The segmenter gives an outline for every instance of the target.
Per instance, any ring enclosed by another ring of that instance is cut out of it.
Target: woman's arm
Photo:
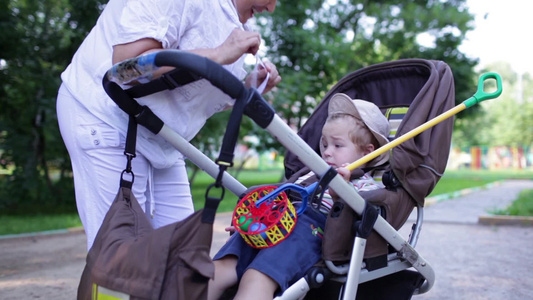
[[[244,31],[240,29],[234,29],[228,37],[222,44],[215,48],[207,49],[200,49],[186,50],[198,55],[206,57],[222,65],[230,64],[234,62],[246,53],[254,54],[258,51],[260,43],[260,35],[256,32]],[[145,38],[130,43],[115,45],[113,48],[113,55],[112,60],[114,64],[133,57],[163,49],[161,42],[151,38]]]
[[[130,43],[115,45],[113,48],[112,61],[113,65],[128,59],[136,57],[145,54],[158,51],[163,50],[162,44],[158,41],[154,39],[150,38],[144,38]],[[172,67],[163,67],[154,72],[154,78],[157,78],[163,74],[173,69]]]
[[[216,48],[186,50],[188,51],[207,58],[223,65],[230,64],[236,61],[243,55],[247,53],[255,55],[258,51],[261,40],[259,33],[255,32],[246,31],[239,29],[234,29],[225,41]],[[113,64],[144,54],[153,52],[163,50],[161,42],[151,38],[145,38],[129,43],[121,44],[113,46],[113,51],[112,60]],[[267,63],[267,70],[262,70],[259,72],[258,79],[264,79],[268,71],[271,75],[265,92],[269,90],[280,82],[281,78],[278,73],[276,68],[272,63]],[[164,67],[154,72],[154,79],[165,73],[173,69],[172,67]]]

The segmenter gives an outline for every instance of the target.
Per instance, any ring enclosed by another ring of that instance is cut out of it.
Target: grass
[[[493,182],[508,179],[533,179],[533,170],[500,170],[496,171],[478,170],[447,170],[444,175],[435,187],[429,197],[461,190],[463,189],[483,186]]]
[[[517,199],[507,208],[503,210],[497,210],[492,213],[497,215],[520,216],[533,216],[533,188],[528,190],[522,190]]]
[[[58,214],[54,215],[42,215],[20,216],[10,216],[0,215],[0,235],[15,234],[44,231],[61,229],[81,226],[81,222],[77,214]]]
[[[486,171],[457,170],[459,171],[447,171],[435,188],[430,196],[448,193],[468,188],[483,186],[492,182],[508,179],[533,179],[533,170]],[[70,214],[22,216],[10,216],[0,215],[0,235],[34,232],[82,226],[76,213]],[[249,187],[261,184],[281,182],[282,170],[262,171],[243,170],[237,178],[244,186]],[[533,192],[530,190],[521,192],[519,199],[512,204],[506,211],[495,212],[499,214],[533,216]],[[196,210],[202,208],[204,204],[206,189],[215,180],[205,173],[200,173],[195,180],[191,191]],[[228,212],[233,210],[238,199],[227,189],[224,198],[219,207],[218,212]],[[214,190],[210,196],[219,196],[219,190]]]

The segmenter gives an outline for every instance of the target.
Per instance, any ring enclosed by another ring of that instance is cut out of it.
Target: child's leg
[[[237,263],[237,258],[234,256],[226,256],[222,258],[214,261],[215,269],[215,273],[214,278],[209,281],[208,288],[208,300],[216,300],[220,298],[224,291],[237,283],[238,281],[236,269]]]
[[[248,269],[244,274],[239,285],[238,291],[233,300],[237,300],[241,299],[246,300],[252,299],[257,300],[273,300],[275,291],[279,288],[277,283],[272,279],[268,276],[261,272],[254,269]]]

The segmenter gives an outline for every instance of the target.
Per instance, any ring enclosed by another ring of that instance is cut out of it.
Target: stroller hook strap
[[[219,156],[215,161],[220,167],[224,166],[229,167],[233,166],[234,151],[239,135],[239,131],[242,118],[246,105],[249,101],[253,93],[249,93],[248,97],[244,97],[241,99],[236,99],[235,104],[232,110],[224,136]]]
[[[204,208],[202,214],[202,222],[208,224],[213,224],[219,204],[224,197],[225,193],[225,188],[222,186],[218,186],[215,184],[211,184],[206,191]],[[213,197],[209,195],[212,188],[221,188],[221,193],[219,197]]]
[[[317,186],[313,191],[310,198],[309,197],[309,202],[315,205],[311,205],[311,207],[319,209],[320,208],[320,204],[324,194],[328,187],[331,180],[339,173],[332,167],[330,167],[325,173],[320,176],[319,175],[319,180],[317,184]],[[316,197],[318,192],[320,192],[320,196]]]
[[[130,115],[129,118],[128,126],[125,144],[125,148],[124,155],[126,156],[127,160],[126,168],[122,171],[121,175],[120,186],[123,187],[131,188],[133,184],[134,180],[134,174],[132,170],[132,166],[131,164],[132,160],[136,155],[136,145],[137,123],[136,118]],[[125,180],[124,176],[125,172],[131,175],[131,181]]]
[[[148,129],[154,134],[158,134],[164,125],[164,122],[158,117],[146,106],[142,106],[116,83],[111,81],[104,75],[103,83],[104,89],[108,95],[117,105],[122,110],[130,116],[135,117],[137,123],[142,125]]]
[[[155,134],[159,133],[164,124],[148,107],[139,105],[136,100],[129,95],[117,84],[108,80],[107,76],[104,76],[103,83],[104,89],[109,96],[122,110],[128,114],[129,118],[124,153],[127,158],[127,162],[125,170],[121,173],[121,181],[120,186],[125,187],[129,185],[124,178],[125,173],[131,174],[131,180],[130,184],[132,185],[134,180],[134,173],[132,172],[131,163],[132,159],[136,156],[136,146],[137,124],[141,124]]]
[[[137,126],[137,122],[135,118],[135,117],[130,115],[129,117],[128,128],[126,137],[125,148],[124,154],[127,156],[128,160],[126,171],[131,172],[131,161],[136,155],[136,142]]]

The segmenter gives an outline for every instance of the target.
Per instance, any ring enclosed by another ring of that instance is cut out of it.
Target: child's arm
[[[346,181],[349,181],[350,179],[351,171],[346,168],[345,169],[346,164],[341,167],[337,168],[336,172],[337,171]],[[331,196],[334,200],[338,200],[338,196],[335,191],[331,188],[329,188],[329,192]]]

